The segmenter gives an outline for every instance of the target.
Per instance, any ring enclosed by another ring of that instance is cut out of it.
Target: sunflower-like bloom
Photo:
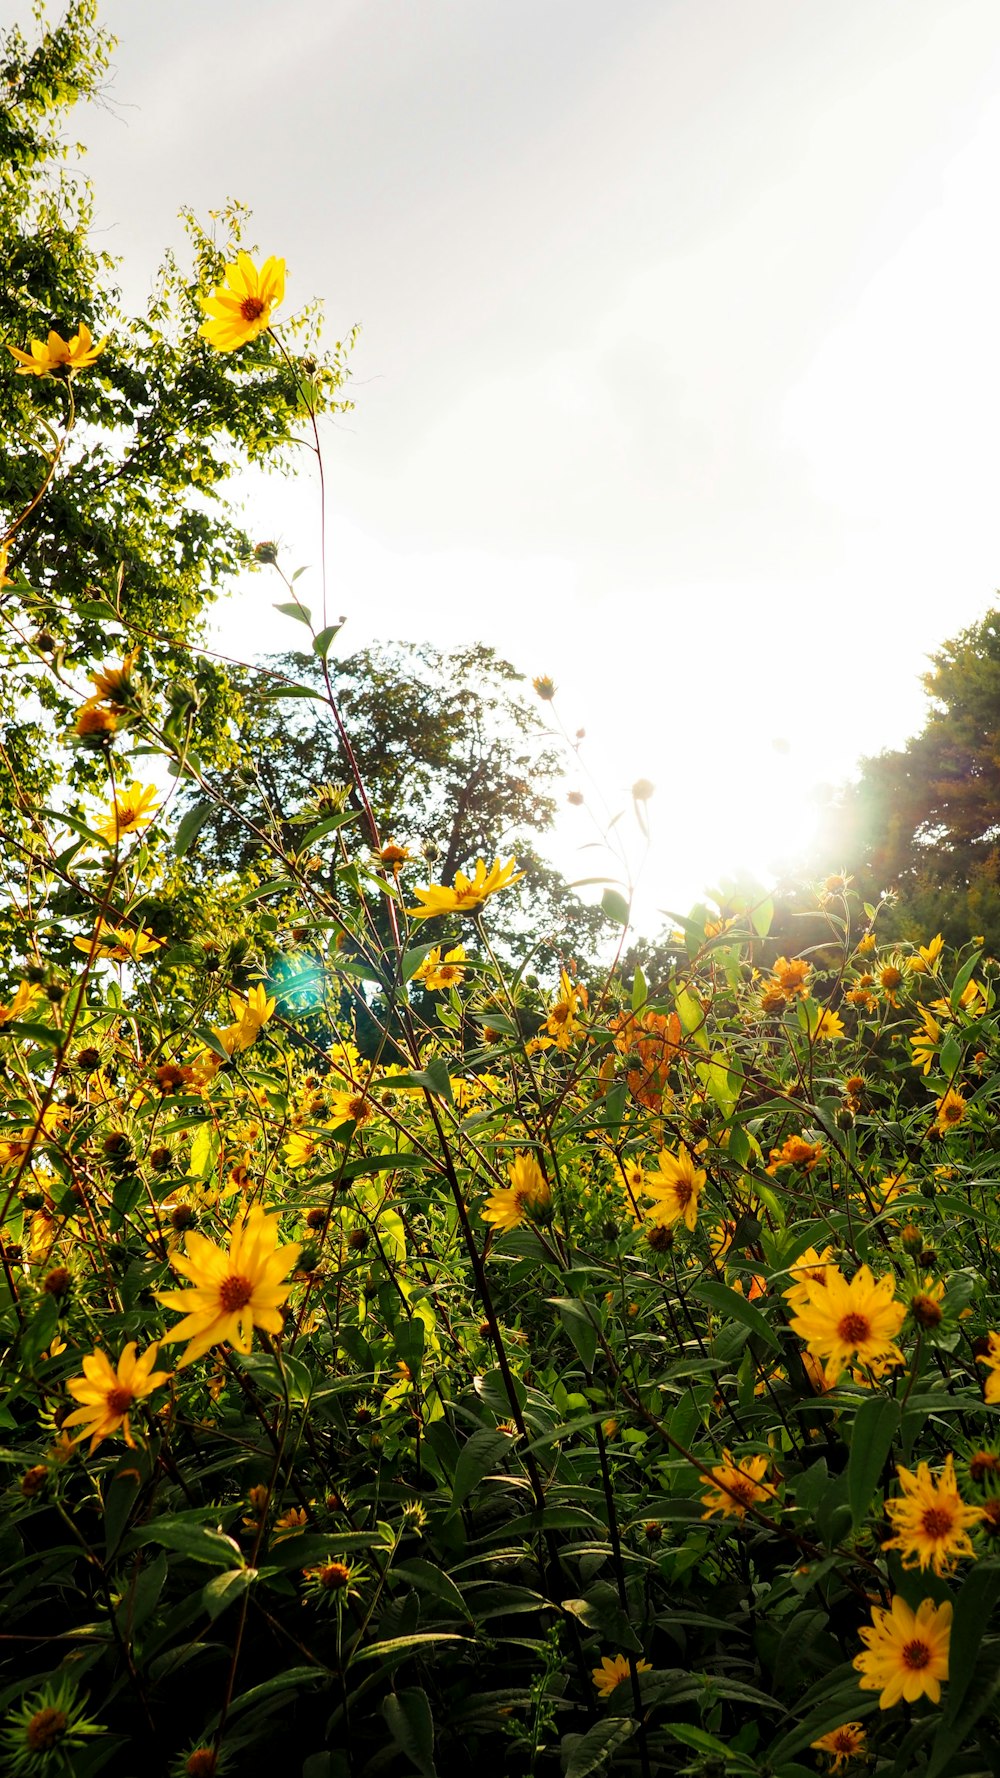
[[[958,1558],[975,1554],[967,1530],[983,1518],[982,1510],[963,1501],[956,1482],[953,1456],[948,1453],[940,1478],[933,1476],[926,1462],[920,1462],[916,1475],[902,1466],[897,1466],[897,1475],[903,1490],[903,1499],[886,1501],[886,1510],[896,1536],[882,1544],[883,1549],[895,1548],[901,1550],[904,1569],[931,1566],[939,1576],[952,1570]]]
[[[39,993],[39,988],[23,980],[18,987],[11,1002],[0,1005],[0,1026],[21,1019],[31,1006]]]
[[[269,257],[258,271],[247,253],[240,251],[234,263],[224,268],[224,282],[208,296],[199,299],[207,318],[198,331],[214,349],[224,352],[233,351],[253,340],[270,326],[272,312],[283,300],[286,268],[284,259]]]
[[[181,1311],[185,1318],[172,1330],[165,1343],[189,1340],[177,1368],[189,1364],[217,1344],[228,1343],[244,1354],[251,1351],[254,1325],[276,1335],[283,1328],[280,1309],[292,1286],[283,1282],[298,1260],[301,1243],[278,1244],[279,1216],[256,1205],[246,1214],[238,1213],[231,1226],[228,1252],[195,1231],[187,1234],[187,1253],[172,1255],[171,1265],[190,1279],[194,1288],[156,1292],[157,1299],[167,1307]]]
[[[892,1598],[890,1610],[874,1608],[872,1625],[859,1630],[867,1649],[855,1657],[852,1664],[862,1675],[858,1685],[863,1689],[880,1691],[880,1709],[888,1709],[903,1699],[909,1704],[926,1695],[934,1705],[940,1702],[942,1682],[948,1679],[950,1633],[953,1609],[951,1601],[938,1606],[926,1598],[915,1613],[898,1594]]]
[[[964,1119],[968,1104],[962,1094],[950,1086],[945,1094],[937,1100],[937,1116],[936,1121],[939,1129],[946,1130],[953,1128]]]
[[[620,1682],[629,1677],[630,1670],[627,1656],[619,1654],[613,1657],[603,1656],[599,1667],[592,1670],[592,1679],[602,1698],[609,1698]],[[641,1659],[635,1662],[637,1672],[652,1671],[651,1664]]]
[[[813,1041],[834,1041],[845,1037],[845,1027],[839,1015],[828,1007],[824,1007],[816,1018],[810,1021],[810,1036]]]
[[[250,989],[246,1000],[234,992],[229,995],[230,1004],[236,1023],[222,1034],[228,1053],[233,1054],[250,1047],[256,1040],[262,1028],[270,1019],[275,1011],[276,999],[268,996],[263,985],[258,984]],[[225,1041],[232,1038],[232,1044]]]
[[[941,1041],[942,1029],[939,1023],[926,1008],[921,1008],[920,1013],[923,1029],[908,1040],[913,1053],[913,1066],[921,1068],[924,1075],[928,1074],[935,1062],[937,1046]]]
[[[988,1335],[988,1352],[978,1358],[977,1362],[984,1364],[989,1367],[990,1375],[985,1379],[984,1398],[987,1404],[1000,1402],[1000,1334],[992,1331]]]
[[[352,1119],[359,1128],[373,1121],[377,1115],[377,1108],[370,1096],[360,1087],[350,1087],[345,1090],[333,1092],[328,1096],[332,1115],[331,1122],[335,1126]]]
[[[135,961],[156,950],[163,947],[165,941],[155,935],[148,929],[133,931],[117,928],[99,918],[94,940],[80,935],[73,939],[74,947],[90,955],[93,942],[95,957],[120,961]]]
[[[501,1234],[517,1228],[527,1217],[543,1220],[547,1215],[551,1204],[551,1189],[543,1174],[536,1158],[531,1153],[519,1153],[508,1169],[509,1185],[493,1190],[482,1209],[483,1218]]]
[[[150,1345],[141,1358],[136,1358],[137,1346],[133,1340],[126,1345],[116,1367],[99,1348],[83,1359],[84,1376],[68,1380],[67,1387],[73,1398],[84,1404],[61,1421],[63,1428],[80,1424],[82,1430],[73,1442],[77,1443],[91,1435],[91,1454],[103,1440],[121,1428],[127,1445],[134,1447],[129,1421],[129,1414],[134,1401],[144,1399],[169,1379],[170,1372],[152,1370],[158,1354],[158,1344]]]
[[[810,1174],[822,1160],[826,1158],[826,1152],[821,1143],[810,1143],[800,1136],[792,1135],[787,1138],[780,1148],[772,1148],[766,1172],[772,1176],[782,1166],[794,1166]]]
[[[825,1288],[831,1272],[839,1273],[833,1248],[827,1246],[820,1252],[810,1245],[789,1268],[789,1273],[794,1282],[781,1293],[785,1300],[793,1310],[806,1307],[809,1301],[809,1284],[815,1284]]]
[[[586,988],[575,985],[564,968],[560,970],[560,995],[547,1007],[546,1029],[558,1049],[567,1050],[573,1038],[583,1033],[585,1027],[576,1015],[579,1007],[586,1009],[588,996]]]
[[[861,1723],[857,1720],[842,1724],[810,1744],[812,1748],[830,1755],[832,1759],[831,1772],[836,1773],[850,1760],[858,1757],[865,1752],[866,1735]]]
[[[155,805],[157,792],[154,786],[142,786],[134,782],[126,789],[115,794],[108,815],[95,822],[96,831],[111,845],[118,843],[125,836],[143,831],[150,826],[157,812]]]
[[[7,573],[10,549],[9,543],[0,543],[0,589],[15,585],[14,581]]]
[[[723,1449],[723,1463],[712,1468],[712,1480],[701,1500],[706,1509],[701,1518],[708,1519],[716,1513],[743,1519],[748,1509],[773,1498],[773,1489],[760,1485],[771,1460],[765,1455],[746,1457],[735,1463],[728,1449]]]
[[[116,713],[120,713],[127,708],[132,693],[132,677],[135,665],[141,650],[141,644],[125,654],[120,667],[101,669],[88,676],[96,690],[83,708],[90,709],[103,704],[109,705]]]
[[[943,936],[939,933],[931,940],[927,946],[919,946],[916,954],[907,960],[907,967],[911,973],[923,973],[934,971],[938,960],[944,948]]]
[[[681,1219],[692,1232],[697,1221],[699,1195],[707,1181],[705,1171],[696,1167],[692,1157],[686,1146],[682,1143],[676,1156],[665,1150],[661,1150],[658,1157],[658,1168],[646,1174],[644,1189],[655,1200],[648,1214],[657,1225],[669,1227]]]
[[[466,954],[465,947],[460,945],[446,953],[442,960],[441,947],[433,947],[416,971],[414,979],[421,981],[426,989],[433,991],[444,991],[460,985],[464,978]]]
[[[630,1091],[639,1103],[656,1112],[661,1111],[668,1086],[669,1069],[682,1044],[682,1028],[677,1013],[659,1014],[647,1009],[642,1012],[624,1013],[610,1023],[616,1051],[627,1059],[626,1079]]]
[[[848,1283],[838,1271],[829,1272],[825,1284],[807,1283],[808,1301],[791,1321],[791,1328],[804,1340],[813,1357],[824,1361],[827,1386],[832,1388],[854,1357],[863,1365],[904,1362],[895,1341],[906,1315],[906,1305],[895,1300],[895,1280],[890,1272],[876,1281],[867,1265],[862,1265]]]
[[[67,341],[54,331],[50,331],[47,341],[31,340],[28,353],[8,344],[7,349],[18,362],[17,374],[47,377],[60,373],[67,378],[94,364],[106,345],[106,336],[95,345],[87,326],[81,323],[77,332]]]
[[[98,703],[89,702],[81,708],[74,724],[73,732],[80,739],[104,738],[114,734],[119,727],[119,717],[115,711]]]
[[[798,958],[790,960],[782,956],[776,959],[772,973],[772,982],[768,984],[768,989],[781,995],[784,1000],[789,1001],[798,997],[805,998],[808,992],[808,979],[811,973],[811,967],[805,959]]]
[[[511,859],[504,865],[497,858],[488,871],[484,859],[478,858],[472,878],[462,871],[456,871],[453,887],[431,884],[424,889],[415,888],[414,893],[425,905],[420,908],[408,910],[412,918],[422,919],[452,912],[471,914],[477,912],[491,895],[521,879],[523,873],[516,871],[516,860]]]

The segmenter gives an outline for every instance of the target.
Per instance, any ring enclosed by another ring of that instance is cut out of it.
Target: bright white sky
[[[1000,186],[1000,6],[984,0],[316,0],[172,0],[168,26],[159,0],[104,0],[102,19],[120,38],[110,109],[80,117],[106,246],[123,256],[126,300],[140,304],[183,201],[205,215],[230,194],[252,204],[260,251],[287,257],[290,303],[323,294],[333,338],[360,320],[354,415],[327,435],[335,612],[346,612],[345,652],[381,637],[490,642],[528,674],[552,673],[567,728],[587,727],[586,760],[615,808],[638,775],[655,780],[654,843],[637,906],[647,928],[740,863],[762,874],[809,836],[818,788],[848,777],[858,755],[896,744],[921,725],[924,656],[988,608],[998,581]],[[241,653],[295,645],[298,628],[271,611],[277,583],[257,574],[221,609],[217,633]],[[253,494],[252,533],[282,537],[291,562],[317,561],[314,493],[269,478]],[[599,871],[586,811],[567,808],[553,850],[570,877]]]

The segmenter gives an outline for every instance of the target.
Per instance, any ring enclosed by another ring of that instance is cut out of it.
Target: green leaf
[[[257,1570],[250,1568],[232,1569],[214,1576],[202,1587],[201,1604],[212,1623],[225,1610],[242,1596],[257,1578]]]
[[[474,1615],[455,1583],[447,1572],[436,1564],[425,1559],[415,1557],[406,1562],[393,1564],[393,1577],[411,1581],[414,1585],[436,1598],[461,1619],[469,1621]]]
[[[645,977],[640,966],[636,965],[633,978],[631,1006],[633,1012],[640,1010],[648,998],[648,991]]]
[[[58,1303],[55,1296],[45,1295],[27,1327],[21,1335],[20,1352],[24,1363],[30,1367],[39,1356],[49,1345],[56,1332],[58,1323]]]
[[[369,1644],[352,1655],[352,1664],[371,1659],[385,1661],[397,1655],[403,1655],[415,1648],[420,1648],[427,1644],[458,1641],[470,1646],[469,1638],[448,1632],[421,1632],[401,1636]]]
[[[727,1318],[741,1323],[773,1349],[779,1349],[779,1340],[765,1317],[758,1309],[739,1293],[722,1284],[712,1281],[705,1281],[691,1289],[690,1294]]]
[[[219,1530],[178,1515],[172,1518],[165,1516],[136,1534],[134,1540],[136,1544],[156,1543],[179,1552],[190,1559],[218,1567],[231,1568],[235,1560],[242,1563],[242,1553],[234,1540]]]
[[[239,908],[250,904],[270,894],[283,893],[296,893],[299,886],[294,880],[286,877],[269,881],[244,894],[234,905]]]
[[[285,1691],[327,1682],[329,1676],[325,1669],[314,1666],[303,1666],[289,1668],[235,1698],[229,1707],[228,1716],[229,1720],[273,1696]],[[207,1726],[205,1732],[210,1735],[215,1732],[219,1719],[217,1714]]]
[[[561,1751],[565,1778],[585,1778],[606,1768],[612,1753],[632,1737],[638,1725],[630,1717],[616,1717],[597,1722],[583,1735],[567,1735],[562,1738]]]
[[[424,1689],[412,1687],[385,1697],[382,1706],[382,1714],[393,1739],[402,1752],[412,1763],[423,1778],[438,1778],[434,1761],[434,1724],[430,1704]]]
[[[854,1528],[863,1522],[899,1426],[899,1404],[883,1396],[873,1396],[862,1403],[854,1418],[847,1474],[847,1494]]]
[[[598,1340],[598,1331],[596,1323],[596,1311],[589,1311],[588,1307],[575,1298],[551,1297],[546,1300],[558,1307],[563,1328],[571,1340],[588,1374],[593,1370]]]
[[[211,814],[214,806],[209,802],[200,802],[186,812],[178,827],[174,844],[175,857],[181,858],[186,855]]]
[[[342,626],[338,624],[327,626],[316,635],[313,641],[313,651],[316,656],[325,661],[328,655],[332,643]]]
[[[310,610],[299,602],[274,603],[273,608],[282,614],[290,617],[310,627],[312,622]]]
[[[624,927],[628,925],[630,913],[629,904],[619,891],[612,888],[607,888],[602,892],[601,905],[604,912],[611,920]]]
[[[450,1076],[447,1064],[442,1057],[432,1057],[424,1071],[400,1074],[383,1080],[380,1084],[382,1090],[400,1090],[409,1087],[416,1087],[424,1089],[450,1105],[454,1105],[454,1100]]]
[[[501,1458],[510,1455],[511,1441],[508,1435],[493,1428],[480,1428],[461,1449],[455,1472],[450,1509],[451,1514],[457,1513],[483,1477],[496,1468]]]

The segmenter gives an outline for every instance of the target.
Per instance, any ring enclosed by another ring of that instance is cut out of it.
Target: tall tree
[[[446,883],[479,857],[516,853],[525,878],[491,917],[491,930],[502,944],[520,952],[537,945],[536,967],[548,969],[569,955],[589,960],[608,925],[600,910],[586,906],[569,890],[562,876],[538,854],[532,837],[551,826],[556,806],[552,792],[561,770],[560,754],[550,745],[535,705],[522,695],[523,675],[484,644],[447,653],[428,645],[390,643],[363,650],[331,666],[332,683],[382,835],[403,842],[423,860],[426,874]],[[204,869],[238,871],[264,863],[267,841],[294,851],[304,812],[315,822],[348,779],[346,761],[328,711],[312,700],[274,699],[274,679],[263,672],[240,673],[239,756],[221,782],[226,806],[214,808],[199,837],[197,853]],[[320,687],[324,670],[315,656],[290,653],[267,664],[282,678]]]
[[[859,780],[847,788],[833,806],[816,850],[820,872],[847,867],[865,898],[874,901],[885,889],[895,892],[895,905],[887,910],[883,929],[890,934],[914,938],[939,929],[955,945],[982,933],[992,949],[1000,949],[1000,610],[995,609],[937,651],[923,680],[930,706],[923,730],[905,746],[862,761]]]

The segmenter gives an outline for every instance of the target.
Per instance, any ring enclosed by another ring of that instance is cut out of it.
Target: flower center
[[[836,1732],[833,1738],[833,1746],[839,1753],[850,1754],[854,1749],[854,1737],[852,1731],[845,1729]]]
[[[26,1740],[29,1751],[33,1753],[51,1750],[63,1736],[67,1727],[67,1718],[63,1712],[51,1707],[46,1707],[39,1711],[32,1717],[26,1732]]]
[[[106,1396],[106,1405],[108,1412],[114,1415],[123,1415],[127,1413],[134,1398],[132,1390],[119,1385],[110,1389]]]
[[[745,1507],[752,1505],[755,1497],[754,1485],[747,1477],[735,1476],[726,1478],[726,1491],[728,1495]]]
[[[961,1121],[964,1113],[964,1104],[957,1104],[953,1102],[944,1106],[942,1110],[944,1121],[950,1123]]]
[[[858,1312],[848,1312],[838,1324],[838,1334],[844,1345],[856,1349],[871,1338],[871,1328],[868,1319]]]
[[[675,1194],[677,1203],[682,1209],[687,1207],[691,1200],[693,1193],[693,1187],[690,1181],[680,1178],[675,1185]]]
[[[912,1671],[919,1671],[927,1667],[931,1659],[931,1651],[927,1643],[919,1639],[914,1639],[904,1645],[901,1652],[903,1663]]]
[[[949,1536],[953,1529],[953,1514],[944,1507],[937,1506],[928,1508],[923,1514],[921,1520],[921,1526],[925,1535],[932,1539],[940,1540]]]
[[[243,1309],[250,1303],[253,1293],[253,1283],[243,1275],[231,1274],[222,1281],[219,1287],[219,1298],[221,1306],[227,1314],[233,1314]]]
[[[265,313],[266,304],[258,297],[247,296],[241,305],[240,314],[247,323],[252,323],[256,321]]]

